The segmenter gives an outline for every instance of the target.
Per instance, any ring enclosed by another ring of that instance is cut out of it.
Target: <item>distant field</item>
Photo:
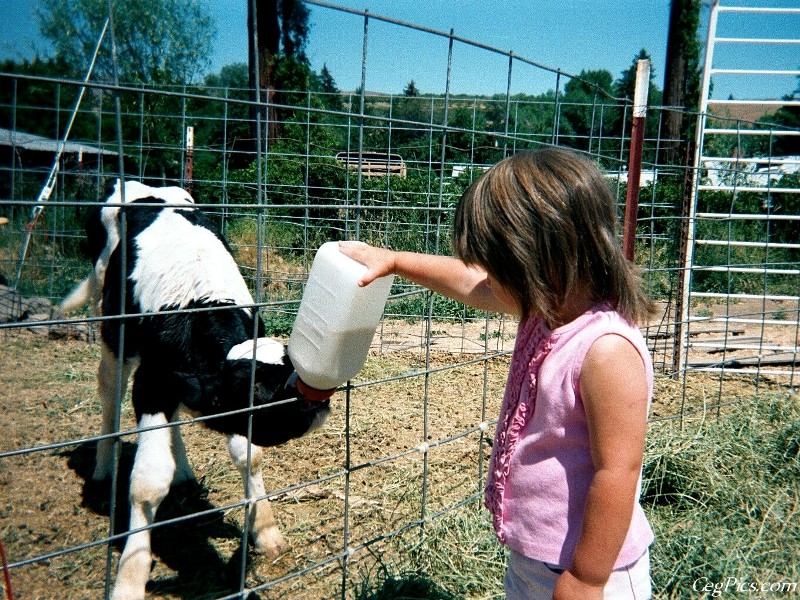
[[[766,105],[762,103],[753,102],[755,103],[747,103],[715,106],[712,104],[710,111],[716,115],[753,122],[757,121],[761,118],[773,115],[781,108],[781,105]]]

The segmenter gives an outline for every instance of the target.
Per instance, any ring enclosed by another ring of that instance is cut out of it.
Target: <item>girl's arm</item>
[[[506,299],[500,299],[493,292],[486,273],[481,269],[467,265],[460,260],[452,257],[409,252],[402,252],[371,246],[361,242],[339,242],[340,252],[366,265],[369,268],[359,284],[363,286],[368,284],[378,277],[390,274],[395,274],[450,298],[479,309],[518,315],[520,310]]]
[[[584,511],[584,522],[571,568],[559,577],[553,598],[602,598],[602,590],[610,575],[628,531],[636,499],[636,490],[642,466],[649,394],[644,363],[638,352],[630,342],[617,335],[606,335],[598,339],[591,347],[583,364],[580,377],[580,388],[588,422],[591,450],[596,471],[590,487]]]

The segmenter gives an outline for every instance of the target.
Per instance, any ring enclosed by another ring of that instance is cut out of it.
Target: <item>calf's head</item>
[[[218,375],[199,375],[175,374],[181,379],[183,403],[191,410],[206,416],[219,415],[206,421],[206,426],[226,434],[250,435],[253,443],[260,446],[275,446],[303,435],[322,426],[330,411],[329,400],[309,401],[300,395],[294,383],[296,377],[293,366],[282,343],[270,338],[257,338],[232,347]]]

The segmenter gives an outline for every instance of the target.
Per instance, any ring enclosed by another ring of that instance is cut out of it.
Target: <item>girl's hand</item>
[[[391,250],[372,246],[362,242],[354,241],[339,241],[339,249],[341,253],[367,266],[368,270],[359,282],[360,287],[366,286],[377,278],[395,273],[396,265],[396,252]]]
[[[553,600],[602,600],[604,586],[585,583],[576,577],[569,571],[564,571],[559,578],[556,583],[553,594]]]

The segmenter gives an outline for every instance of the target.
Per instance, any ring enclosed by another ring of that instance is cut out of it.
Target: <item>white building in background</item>
[[[640,176],[639,187],[642,188],[656,183],[659,171],[655,169],[642,169]],[[606,171],[606,176],[611,179],[627,185],[628,181],[628,176],[629,174],[627,170],[622,170],[620,171]]]
[[[800,171],[800,155],[793,156],[773,157],[757,157],[746,159],[719,159],[703,161],[702,165],[703,171],[701,175],[710,186],[741,185],[764,187],[777,183],[784,176],[794,174]]]

